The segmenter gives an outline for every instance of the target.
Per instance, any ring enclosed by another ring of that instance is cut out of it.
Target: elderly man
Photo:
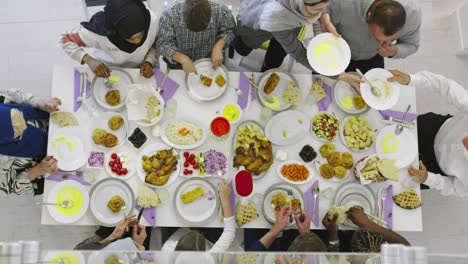
[[[375,68],[384,68],[384,58],[404,58],[416,52],[419,46],[421,21],[421,11],[416,0],[332,0],[329,6],[329,12],[331,20],[338,32],[347,42],[351,49],[352,59],[347,71],[354,71],[358,68],[365,73],[369,70]]]
[[[442,76],[425,71],[412,75],[396,71],[391,71],[394,76],[388,81],[395,81],[405,85],[409,85],[414,86],[418,89],[425,89],[438,95],[441,99],[445,99],[452,105],[456,106],[460,112],[454,116],[443,116],[432,113],[425,114],[418,117],[418,135],[420,158],[419,169],[412,167],[409,168],[409,174],[418,178],[420,182],[440,191],[442,195],[449,195],[468,196],[468,91],[454,81],[446,78]]]

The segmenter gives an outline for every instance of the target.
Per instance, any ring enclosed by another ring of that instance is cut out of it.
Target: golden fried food
[[[351,169],[353,167],[354,163],[353,157],[351,153],[347,152],[346,152],[342,154],[342,159],[341,166],[342,166],[347,169]]]
[[[110,129],[115,131],[122,127],[124,123],[124,119],[120,116],[117,116],[119,115],[111,117],[108,121],[108,125]]]
[[[160,116],[161,112],[161,102],[154,96],[150,96],[152,97],[149,97],[146,105],[148,116],[148,120],[150,121],[159,116]]]
[[[272,197],[271,204],[273,204],[275,206],[284,206],[289,205],[290,201],[289,200],[283,193],[279,192],[275,193],[274,193]]]
[[[95,128],[92,135],[92,138],[95,144],[103,144],[107,133],[104,129],[99,128]]]
[[[119,264],[123,261],[117,256],[112,256],[108,257],[105,261],[104,264]]]
[[[320,153],[323,158],[327,158],[335,149],[335,145],[332,143],[328,142],[326,143],[320,147]]]
[[[173,155],[173,149],[161,150],[150,156],[142,156],[143,164],[143,168],[147,174],[145,178],[145,182],[153,185],[160,186],[165,185],[168,181],[171,175],[177,168],[179,155]]]
[[[226,83],[226,79],[220,74],[216,76],[215,82],[218,86],[223,87]]]
[[[115,106],[119,105],[121,101],[120,96],[120,91],[118,90],[112,90],[108,92],[107,92],[105,96],[105,101],[111,106]]]
[[[107,206],[115,213],[120,211],[125,204],[125,203],[124,199],[120,196],[119,195],[115,195],[109,200]]]
[[[280,80],[280,78],[278,74],[274,73],[272,73],[269,77],[264,87],[264,92],[267,94],[269,94],[273,92],[277,86]]]
[[[293,199],[291,202],[291,208],[293,212],[294,212],[298,211],[302,207],[301,203],[299,199]]]
[[[144,160],[143,167],[144,171],[146,172],[150,172],[153,167],[152,163],[149,159],[145,159],[147,160]]]
[[[358,110],[365,108],[367,106],[362,96],[354,96],[353,99],[353,103],[355,108]]]
[[[202,187],[198,186],[192,190],[181,195],[181,199],[184,204],[188,204],[193,202],[205,195],[205,193]]]
[[[212,79],[209,78],[205,76],[204,75],[201,79],[202,84],[208,87],[210,87],[212,83]]]
[[[111,133],[107,133],[106,135],[103,143],[105,147],[111,148],[116,146],[118,142],[118,137]]]
[[[332,152],[328,158],[327,157],[328,162],[331,166],[335,167],[340,165],[342,161],[342,157],[340,152]]]
[[[286,164],[281,167],[281,172],[282,176],[294,182],[302,182],[307,180],[309,176],[309,171],[304,165],[300,164]]]
[[[334,171],[334,167],[327,163],[325,163],[320,166],[319,171],[321,176],[326,179],[330,179],[333,178],[335,172]]]
[[[334,167],[334,173],[339,179],[343,179],[346,176],[347,172],[346,168],[345,168],[341,166],[336,166],[338,167]]]

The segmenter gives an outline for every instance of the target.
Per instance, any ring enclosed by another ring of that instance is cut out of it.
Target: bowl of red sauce
[[[231,128],[231,126],[229,120],[223,117],[216,117],[211,121],[210,128],[211,133],[214,138],[221,140],[225,139],[229,136]]]

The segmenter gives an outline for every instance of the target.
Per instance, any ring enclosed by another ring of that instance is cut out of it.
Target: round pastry
[[[118,90],[112,90],[108,92],[107,92],[105,96],[105,99],[107,103],[111,106],[116,106],[120,104],[120,91]]]
[[[353,99],[353,101],[354,105],[357,110],[364,109],[362,108],[366,107],[366,104],[362,96],[355,96]]]
[[[105,261],[104,264],[118,264],[122,263],[122,260],[117,256],[112,256],[108,257]]]
[[[115,131],[122,127],[124,123],[124,119],[120,116],[112,116],[108,121],[108,125],[110,129]]]
[[[115,213],[120,211],[123,206],[125,206],[125,202],[123,198],[121,196],[117,195],[115,195],[109,200],[107,206]]]
[[[326,143],[320,147],[320,153],[323,158],[327,158],[335,149],[335,148],[334,144],[333,144],[329,142]]]
[[[341,166],[342,166],[347,169],[351,169],[353,167],[354,163],[352,154],[348,153],[350,152],[346,152],[342,154],[342,159]]]
[[[97,128],[93,131],[92,138],[95,144],[103,144],[107,133],[104,129],[98,128]]]
[[[338,178],[342,179],[346,176],[347,172],[346,168],[345,168],[341,166],[338,166],[334,168],[334,173]]]
[[[342,161],[342,157],[340,152],[332,152],[328,157],[327,159],[329,164],[335,167],[340,165]]]
[[[118,138],[114,134],[108,133],[106,135],[103,143],[106,147],[111,148],[116,146],[118,142]]]
[[[333,178],[335,171],[334,173],[334,168],[329,164],[327,163],[325,163],[321,165],[319,170],[322,177],[326,179],[330,179]]]

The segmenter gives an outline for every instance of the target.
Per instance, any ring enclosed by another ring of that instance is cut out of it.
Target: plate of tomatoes
[[[312,133],[318,140],[326,142],[329,141],[333,141],[337,136],[339,132],[339,127],[340,123],[338,117],[333,113],[324,112],[320,112],[314,116],[311,123],[311,127]]]
[[[187,177],[214,177],[227,178],[228,174],[228,162],[227,155],[221,152],[219,152],[211,149],[207,151],[190,152],[188,151],[184,152],[181,158],[181,163],[183,166],[183,170],[181,170],[181,175]]]
[[[105,157],[105,168],[108,174],[113,177],[125,180],[130,178],[135,173],[136,169],[137,158],[136,154],[133,149],[127,146],[122,146],[118,148],[108,152]]]

